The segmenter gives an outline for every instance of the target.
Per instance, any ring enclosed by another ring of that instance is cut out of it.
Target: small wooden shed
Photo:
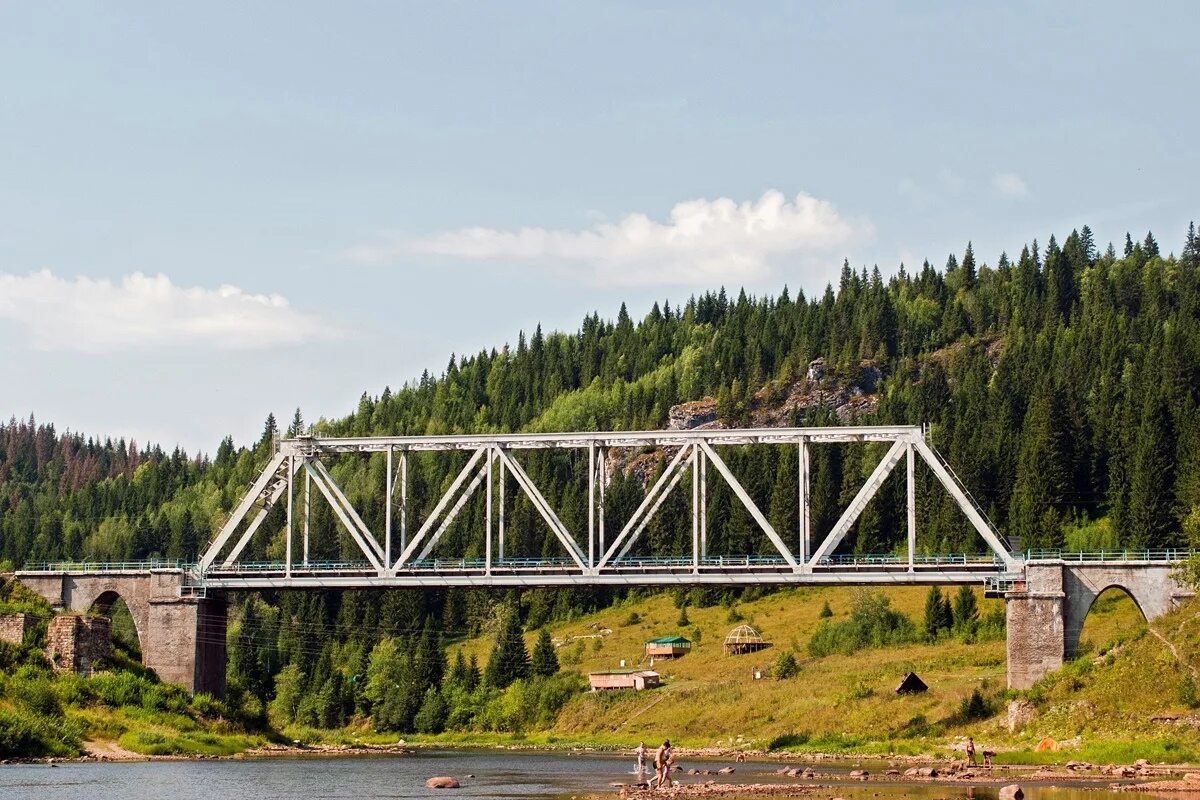
[[[639,691],[657,687],[662,683],[658,672],[650,670],[618,670],[616,671],[607,671],[593,672],[589,674],[589,682],[593,691],[604,690],[633,689]]]
[[[724,643],[724,655],[738,655],[755,652],[770,647],[771,643],[764,640],[760,633],[746,623],[736,627],[727,634]]]
[[[910,672],[905,675],[900,684],[896,688],[895,693],[900,694],[917,694],[927,692],[928,686],[914,672]]]
[[[659,637],[649,640],[645,643],[645,656],[652,658],[675,658],[686,654],[692,646],[692,641],[682,636],[675,635]]]

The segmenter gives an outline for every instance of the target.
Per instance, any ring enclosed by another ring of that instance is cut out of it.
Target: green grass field
[[[551,729],[521,737],[532,743],[626,746],[669,736],[692,748],[714,746],[873,754],[944,754],[957,738],[968,735],[1008,753],[1004,760],[1038,763],[1082,757],[1105,762],[1144,757],[1160,760],[1192,760],[1200,742],[1191,725],[1165,724],[1153,718],[1189,714],[1184,676],[1190,672],[1160,640],[1149,633],[1139,610],[1122,592],[1105,592],[1088,615],[1081,638],[1081,657],[1022,696],[1037,708],[1037,718],[1022,732],[1007,731],[1007,703],[1019,696],[1006,690],[1004,640],[968,643],[952,638],[810,659],[806,649],[826,601],[837,620],[846,617],[858,588],[835,587],[788,590],[733,607],[687,608],[688,625],[678,626],[680,613],[667,594],[646,598],[550,627],[564,668],[582,672],[649,665],[642,652],[646,639],[676,633],[700,640],[685,657],[653,663],[667,685],[654,691],[587,693],[570,700]],[[1186,608],[1156,622],[1155,628],[1174,642],[1185,662],[1200,651],[1200,625],[1193,624],[1194,612]],[[759,630],[773,646],[757,653],[729,657],[721,651],[725,634],[739,623],[739,617]],[[921,626],[926,588],[906,587],[885,590],[892,606]],[[801,666],[798,676],[788,680],[754,679],[755,670],[768,670],[783,649],[793,649]],[[966,723],[959,714],[964,701],[977,688],[991,707],[991,717]],[[899,696],[893,690],[908,671],[914,671],[930,686],[926,694]],[[491,641],[483,637],[451,646],[485,662]],[[1034,747],[1047,735],[1062,744],[1060,752],[1034,753]],[[979,596],[981,618],[1003,604]]]

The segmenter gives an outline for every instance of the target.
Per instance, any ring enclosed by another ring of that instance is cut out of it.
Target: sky
[[[307,420],[345,415],[361,396],[443,369],[452,355],[515,342],[519,330],[574,330],[591,311],[613,318],[624,301],[637,319],[656,301],[678,302],[721,285],[754,293],[820,292],[844,261],[885,272],[962,252],[969,239],[982,262],[1088,223],[1101,244],[1153,230],[1164,251],[1179,251],[1188,221],[1200,216],[1198,3],[1039,3],[456,3],[28,3],[0,0],[0,417],[33,415],[57,428],[212,453],[226,433],[242,444],[259,436],[268,411],[286,422],[298,406]]]

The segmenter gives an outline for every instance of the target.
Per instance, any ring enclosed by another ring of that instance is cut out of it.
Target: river
[[[295,800],[371,800],[375,798],[424,798],[436,793],[454,797],[536,800],[615,792],[609,782],[631,780],[632,759],[605,755],[574,755],[562,752],[498,751],[482,750],[422,751],[409,755],[342,758],[328,757],[280,757],[257,759],[107,763],[17,764],[0,766],[0,798],[7,800]],[[995,800],[995,786],[972,788],[965,784],[891,784],[874,778],[868,783],[849,782],[811,796],[878,800],[960,798]],[[1117,795],[1100,784],[1062,789],[1024,784],[1029,800],[1110,800]],[[734,776],[682,777],[684,783],[716,779],[726,782],[797,782],[774,774],[778,762],[737,763]],[[452,774],[463,783],[459,791],[432,792],[424,787],[426,777]],[[851,768],[822,762],[813,766],[818,772],[833,773]],[[684,761],[681,765],[716,768],[729,762]]]

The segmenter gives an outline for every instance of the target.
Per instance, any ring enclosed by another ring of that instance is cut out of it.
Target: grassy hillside
[[[882,753],[943,753],[959,737],[968,735],[1010,753],[1001,760],[1131,759],[1190,760],[1200,749],[1200,739],[1189,724],[1155,722],[1155,718],[1187,715],[1196,691],[1188,700],[1185,675],[1200,664],[1200,626],[1192,609],[1178,611],[1153,625],[1179,652],[1179,661],[1164,642],[1150,632],[1135,605],[1122,593],[1103,594],[1084,625],[1080,658],[1026,694],[1006,690],[1004,639],[970,643],[949,636],[937,642],[868,649],[851,654],[811,658],[806,650],[827,601],[835,622],[846,618],[859,588],[793,589],[732,607],[687,608],[688,625],[678,626],[680,611],[668,594],[632,599],[614,608],[550,627],[564,670],[591,671],[643,664],[643,641],[664,634],[701,635],[689,655],[653,664],[667,682],[662,689],[646,692],[587,693],[570,699],[551,728],[526,737],[532,741],[623,745],[670,736],[689,746],[737,746],[808,751]],[[756,654],[725,656],[722,649],[723,636],[743,619],[759,630],[774,646]],[[882,590],[894,607],[920,624],[927,590],[918,586]],[[755,668],[769,669],[781,650],[796,652],[801,672],[790,680],[753,679]],[[1021,730],[1009,733],[1006,710],[1011,700],[1031,702],[1036,718]],[[911,669],[931,686],[927,694],[901,697],[893,692],[901,677]],[[485,661],[492,642],[486,638],[464,640],[451,648]],[[988,706],[983,719],[964,719],[964,703],[977,688]],[[1049,754],[1032,752],[1043,737],[1053,737],[1063,749]],[[1002,601],[979,598],[981,618],[1003,607]]]
[[[563,668],[582,672],[618,668],[623,658],[628,666],[643,665],[643,642],[655,636],[679,633],[700,640],[686,657],[654,663],[668,685],[655,692],[590,693],[574,698],[563,709],[549,736],[618,743],[668,735],[694,746],[726,744],[739,738],[763,748],[780,736],[807,737],[808,749],[923,749],[922,737],[936,738],[955,729],[959,705],[977,688],[992,694],[1004,689],[1004,641],[967,644],[951,637],[936,644],[913,644],[818,658],[809,657],[806,649],[827,600],[835,621],[846,618],[858,588],[792,589],[731,607],[687,608],[688,625],[678,626],[681,612],[668,594],[634,599],[604,611],[551,627]],[[753,654],[726,657],[721,646],[726,633],[744,620],[774,644],[769,649]],[[918,586],[884,591],[893,607],[920,623],[927,590]],[[754,680],[754,669],[769,671],[779,653],[791,649],[800,663],[800,675],[789,680]],[[915,671],[932,686],[926,695],[900,697],[893,690],[906,672]],[[477,638],[456,646],[485,662],[491,641]],[[1001,606],[1000,602],[980,599],[982,616]]]

